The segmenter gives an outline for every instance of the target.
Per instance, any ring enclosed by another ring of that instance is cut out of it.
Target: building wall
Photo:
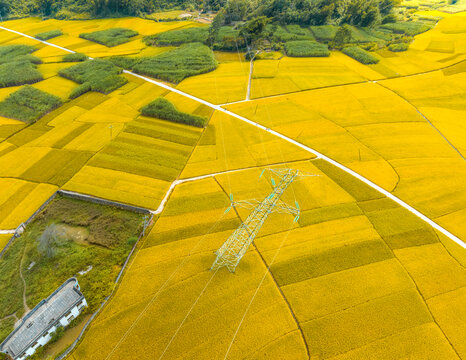
[[[51,339],[53,333],[57,330],[58,324],[49,328],[46,333],[37,340],[35,345],[32,346],[25,351],[25,356],[22,357],[18,357],[14,360],[24,360],[29,356],[33,355],[39,346],[43,346],[47,344]],[[83,297],[83,300],[74,307],[64,316],[57,322],[64,327],[68,326],[71,321],[78,316],[87,305],[86,301]]]

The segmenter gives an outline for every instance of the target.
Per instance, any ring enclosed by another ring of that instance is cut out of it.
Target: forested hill
[[[216,11],[224,9],[226,22],[240,21],[257,16],[263,16],[285,24],[293,23],[307,25],[339,24],[344,23],[361,26],[370,26],[376,23],[384,21],[399,0],[0,0],[0,13],[3,18],[36,15],[48,17],[69,18],[74,14],[81,14],[92,17],[99,17],[125,15],[132,15],[139,16],[166,9],[178,8],[183,10]]]

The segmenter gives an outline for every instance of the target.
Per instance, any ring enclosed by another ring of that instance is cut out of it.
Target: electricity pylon
[[[239,262],[246,252],[270,213],[274,212],[291,214],[295,216],[294,221],[298,221],[300,214],[299,204],[295,201],[296,207],[292,207],[284,203],[279,200],[282,194],[295,179],[299,177],[318,176],[305,174],[295,169],[267,169],[273,174],[279,177],[278,186],[272,177],[271,180],[274,189],[263,201],[251,200],[234,202],[232,195],[230,195],[231,205],[226,211],[230,211],[232,207],[238,207],[254,208],[247,218],[233,233],[216,252],[216,258],[210,270],[216,270],[224,266],[226,266],[230,272],[234,272]],[[262,178],[265,168],[260,175]]]

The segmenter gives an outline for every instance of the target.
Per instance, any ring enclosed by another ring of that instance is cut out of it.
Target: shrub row
[[[393,43],[395,44],[390,44],[388,47],[389,50],[393,52],[400,52],[407,51],[409,48],[409,43]]]
[[[129,41],[131,37],[138,35],[138,32],[130,29],[120,28],[112,28],[110,29],[102,30],[89,33],[81,33],[78,37],[88,40],[110,47],[116,46],[125,43]]]
[[[31,86],[27,85],[8,96],[4,101],[0,102],[0,115],[30,123],[36,120],[52,110],[60,106],[62,102],[59,98],[55,96],[37,89]]]
[[[69,53],[69,54],[64,55],[62,60],[65,62],[80,62],[84,61],[88,58],[85,54],[79,53]]]
[[[62,31],[60,30],[53,30],[49,31],[36,34],[35,36],[37,39],[45,41],[46,40],[63,35]]]
[[[285,50],[288,56],[295,57],[326,57],[331,56],[327,45],[319,43],[314,41],[304,40],[299,40],[297,41],[290,41],[285,44]]]
[[[133,67],[133,71],[140,74],[150,76],[175,83],[178,83],[187,77],[204,73],[214,70],[217,66],[217,62],[211,50],[206,46],[200,43],[190,43],[173,50],[161,54],[153,57],[141,58]]]
[[[127,79],[118,75],[121,73],[121,69],[108,60],[98,59],[88,60],[67,68],[59,70],[59,75],[63,77],[83,85],[75,89],[71,92],[70,97],[74,98],[90,90],[96,91],[106,94],[127,83]]]
[[[190,125],[198,127],[204,127],[207,120],[205,117],[190,114],[179,111],[170,101],[164,98],[160,97],[150,103],[142,108],[141,111],[143,115],[157,118],[174,122],[179,123]]]
[[[355,46],[349,46],[351,47],[346,47],[342,49],[342,52],[347,55],[360,62],[363,64],[375,64],[379,62],[379,58],[364,50],[359,47]]]

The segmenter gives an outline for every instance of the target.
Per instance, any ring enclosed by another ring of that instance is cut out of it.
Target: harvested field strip
[[[145,161],[132,160],[111,155],[99,154],[90,160],[88,164],[89,165],[96,167],[124,172],[130,174],[145,176],[166,181],[171,181],[175,179],[179,172],[178,170],[168,167],[151,164],[147,164]]]
[[[358,201],[364,201],[382,198],[383,196],[382,194],[371,187],[363,183],[351,175],[346,172],[323,160],[317,159],[312,163],[323,172],[330,178],[336,182],[346,191]]]
[[[53,184],[60,186],[64,185],[69,180],[82,168],[91,157],[93,153],[78,152],[66,150],[53,149],[40,160],[19,176],[23,179],[37,182]]]
[[[385,260],[394,256],[382,240],[379,241],[366,241],[342,247],[332,249],[301,258],[297,258],[293,261],[281,262],[272,265],[271,270],[279,285],[282,286],[309,279],[344,270],[351,268]]]

